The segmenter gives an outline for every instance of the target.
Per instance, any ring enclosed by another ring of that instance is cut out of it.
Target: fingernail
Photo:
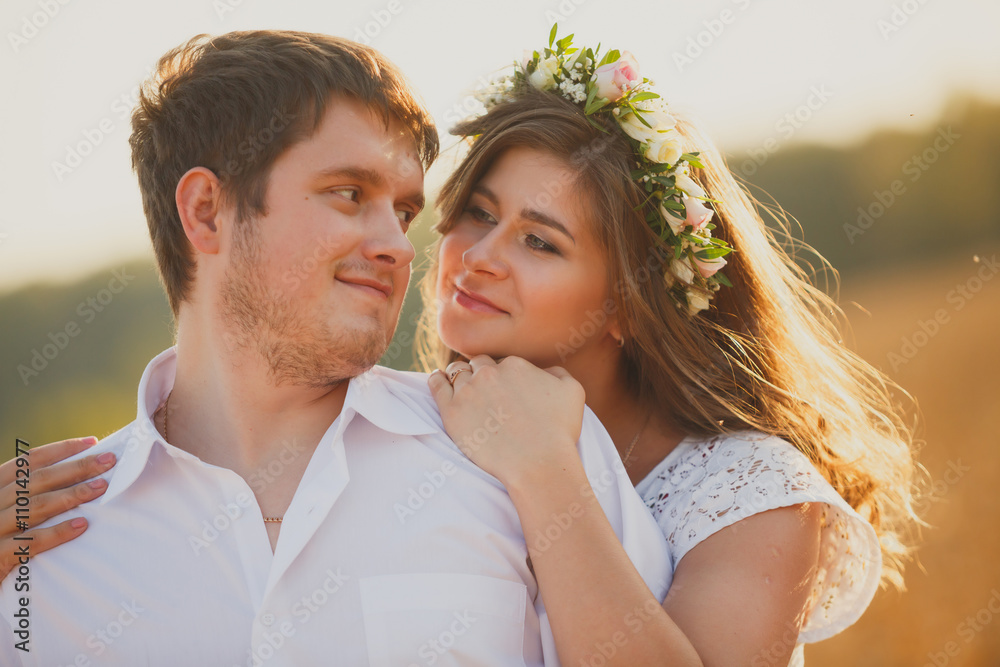
[[[84,527],[87,523],[85,518],[80,517],[73,519],[70,523],[71,528],[75,529],[79,529]]]
[[[92,445],[97,443],[98,442],[98,438],[94,436],[86,436],[88,437],[82,439],[85,444],[87,444]]]
[[[108,465],[114,462],[115,458],[114,454],[110,452],[105,452],[98,456],[96,460],[99,464]]]
[[[89,482],[88,486],[93,489],[99,489],[104,487],[107,483],[102,479],[97,479]]]

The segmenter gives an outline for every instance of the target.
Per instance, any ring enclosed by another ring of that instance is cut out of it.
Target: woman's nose
[[[509,273],[509,268],[505,260],[503,246],[504,241],[496,227],[475,240],[470,247],[466,249],[462,256],[463,264],[467,271],[471,273],[485,274],[497,278],[505,278]]]

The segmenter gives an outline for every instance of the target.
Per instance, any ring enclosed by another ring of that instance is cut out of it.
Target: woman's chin
[[[495,345],[483,345],[482,340],[474,343],[464,344],[465,341],[456,342],[456,344],[451,344],[446,340],[444,340],[445,345],[456,352],[460,355],[468,359],[481,355],[486,355],[495,359],[518,354],[514,351],[513,346]]]

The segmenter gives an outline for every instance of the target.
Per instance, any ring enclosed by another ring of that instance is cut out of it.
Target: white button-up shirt
[[[28,561],[30,593],[17,591],[11,576],[0,589],[0,659],[5,664],[46,667],[69,665],[159,666],[362,665],[402,667],[429,665],[552,665],[559,664],[544,608],[528,564],[526,542],[513,504],[500,482],[474,465],[447,436],[423,375],[378,367],[350,381],[342,411],[317,445],[285,516],[274,552],[251,487],[265,483],[302,450],[292,442],[250,483],[229,469],[208,464],[162,440],[151,419],[173,386],[177,358],[172,347],[149,362],[139,387],[137,419],[81,455],[113,450],[120,460],[105,476],[110,484],[104,496],[47,523],[85,515],[91,524],[82,537]],[[619,538],[654,594],[662,600],[668,587],[669,557],[663,536],[632,486],[608,435],[588,409],[578,448],[590,481]],[[28,596],[29,653],[16,649],[23,617],[15,616]],[[555,520],[544,537],[557,540],[566,523]]]

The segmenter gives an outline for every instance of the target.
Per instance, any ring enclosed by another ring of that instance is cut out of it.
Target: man
[[[119,456],[102,498],[73,512],[91,522],[86,535],[30,561],[30,600],[9,584],[0,593],[4,665],[294,665],[527,664],[556,663],[555,650],[514,507],[500,483],[473,465],[445,435],[422,376],[373,367],[394,333],[414,253],[404,231],[423,205],[423,172],[437,154],[437,132],[393,65],[372,50],[345,40],[312,34],[262,31],[194,39],[164,56],[133,117],[132,151],[158,266],[176,321],[176,346],[152,359],[140,381],[137,420],[95,447]],[[594,488],[620,536],[645,509],[635,494],[618,494],[629,479],[619,469]],[[631,535],[641,572],[655,589],[663,542],[651,519],[646,537]],[[616,457],[584,440],[592,480],[609,472]],[[498,428],[508,416],[499,413],[485,428]]]

